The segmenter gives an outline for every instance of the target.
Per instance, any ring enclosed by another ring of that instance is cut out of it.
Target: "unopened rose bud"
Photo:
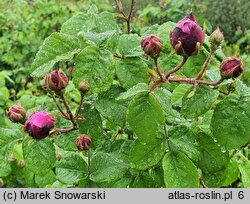
[[[21,81],[22,84],[26,84],[27,81],[24,77]]]
[[[25,165],[25,161],[23,160],[19,160],[18,162],[18,166],[21,168],[23,168]]]
[[[62,156],[59,152],[56,152],[56,160],[59,161],[61,160]]]
[[[61,92],[68,84],[68,78],[65,73],[61,70],[56,70],[51,72],[44,77],[43,84],[43,88],[48,91],[53,91],[57,93]]]
[[[158,56],[160,53],[162,49],[162,44],[160,38],[154,35],[151,35],[144,37],[141,42],[141,46],[145,54],[150,56],[154,58],[158,57]]]
[[[26,116],[26,112],[25,108],[17,104],[15,105],[14,105],[8,109],[10,110],[7,111],[8,118],[13,122],[20,122],[24,121],[24,120]]]
[[[204,40],[204,34],[201,27],[198,25],[195,18],[191,12],[188,16],[179,21],[174,29],[170,34],[170,39],[172,47],[173,47],[178,55],[186,56],[197,55],[199,51],[201,45],[203,44]]]
[[[79,84],[78,89],[83,95],[87,93],[89,90],[90,89],[89,86],[88,82],[86,80],[82,80]]]
[[[33,86],[34,85],[30,82],[26,84],[28,85],[25,87],[29,88],[32,88]]]
[[[216,49],[220,46],[224,39],[224,35],[223,34],[218,27],[215,31],[212,31],[214,32],[210,35],[209,40],[211,44],[211,48],[213,49]]]
[[[78,149],[78,150],[83,151],[89,150],[90,148],[91,142],[91,138],[87,135],[80,135],[76,138],[75,142],[76,146]]]
[[[28,116],[28,118],[24,126],[24,131],[28,132],[31,137],[38,140],[42,139],[48,136],[50,131],[53,129],[54,125],[54,121],[53,117],[49,116],[47,112],[43,111],[38,111],[40,112],[36,112]]]
[[[220,71],[222,78],[226,79],[231,78],[235,78],[239,76],[243,71],[243,63],[240,58],[232,57],[228,57],[223,60],[220,67]]]

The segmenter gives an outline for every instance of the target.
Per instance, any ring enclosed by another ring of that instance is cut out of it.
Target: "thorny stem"
[[[81,96],[80,104],[79,105],[76,114],[76,116],[74,117],[66,100],[65,96],[61,95],[63,94],[58,94],[58,95],[62,101],[66,109],[67,113],[67,114],[64,113],[61,107],[57,102],[54,96],[52,94],[53,101],[54,99],[55,104],[60,112],[63,114],[64,118],[71,121],[72,125],[72,127],[63,129],[58,128],[54,129],[56,130],[56,134],[59,135],[63,133],[65,133],[79,129],[78,128],[76,123],[76,119],[78,119],[78,118],[83,101],[83,96]]]
[[[201,70],[196,77],[196,80],[198,80],[202,78],[203,77],[206,70],[208,64],[212,56],[215,51],[214,49],[211,49],[210,52],[207,57],[203,65],[202,64],[202,69]]]
[[[159,86],[162,82],[162,81],[163,80],[159,79],[156,81],[155,82],[151,87],[149,91],[149,93],[150,93]]]
[[[131,31],[130,26],[131,19],[132,13],[136,3],[136,0],[131,0],[131,3],[129,11],[127,18],[127,27],[128,33],[129,35]]]
[[[64,118],[68,119],[68,117],[64,112],[61,107],[60,104],[58,104],[53,94],[51,94],[52,98],[54,102],[54,103],[63,116]]]
[[[76,123],[73,115],[68,104],[66,100],[66,97],[61,95],[60,96],[60,97],[62,100],[65,107],[67,111],[68,117],[72,123],[74,128],[76,128]]]
[[[127,25],[127,30],[129,35],[131,32],[131,26],[130,26],[132,14],[134,8],[136,3],[136,0],[131,0],[130,9],[129,7],[128,15],[126,15],[123,9],[121,2],[118,0],[114,0],[116,4],[118,11],[123,15],[121,16],[117,16],[117,17],[122,19],[126,21]]]
[[[219,80],[214,82],[199,80],[194,79],[196,78],[177,78],[179,79],[173,78],[169,78],[168,81],[170,82],[174,82],[188,84],[207,84],[205,85],[215,86],[221,83],[222,81],[222,79]]]
[[[164,73],[163,75],[158,65],[158,63],[157,58],[154,58],[154,64],[156,68],[156,70],[158,74],[159,75],[162,82],[164,81]]]
[[[118,9],[118,11],[122,14],[126,21],[127,21],[127,17],[123,9],[121,2],[117,1],[119,0],[114,0]]]
[[[74,117],[74,119],[77,119],[78,118],[83,104],[83,100],[84,96],[85,95],[81,94],[80,100],[76,113]]]
[[[56,131],[59,135],[63,133],[65,133],[75,130],[79,129],[76,127],[70,127],[72,128],[67,128],[63,129],[57,128]]]
[[[168,71],[165,77],[167,80],[169,76],[173,73],[174,73],[183,67],[183,66],[186,62],[188,58],[189,57],[183,57],[183,59],[177,66],[172,69]]]
[[[163,74],[165,73],[161,73],[158,66],[157,61],[158,60],[154,58],[154,62],[157,69],[157,72],[160,77],[160,79],[154,82],[154,83],[151,88],[150,87],[149,93],[153,91],[156,88],[162,83],[168,82],[168,79],[171,74],[174,73],[180,69],[186,62],[188,58],[189,57],[183,57],[183,59],[177,66],[172,69],[168,71],[166,75]]]

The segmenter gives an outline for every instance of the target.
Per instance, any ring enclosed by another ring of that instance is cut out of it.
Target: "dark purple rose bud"
[[[243,71],[243,63],[240,58],[232,57],[228,57],[223,60],[220,66],[220,71],[222,78],[226,79],[231,78],[235,78],[239,76]]]
[[[20,122],[24,121],[24,120],[26,116],[26,112],[25,108],[21,106],[16,104],[17,105],[13,105],[12,108],[11,106],[7,112],[8,118],[13,122]]]
[[[198,25],[195,18],[191,12],[188,16],[179,21],[174,29],[170,34],[170,38],[172,47],[173,47],[178,55],[186,56],[197,55],[200,47],[203,44],[204,40],[204,34],[201,27]]]
[[[85,94],[89,91],[89,85],[87,81],[86,80],[82,80],[79,84],[78,90],[84,95]]]
[[[58,93],[65,88],[68,84],[68,79],[65,73],[61,70],[56,70],[51,72],[44,77],[43,84],[43,88],[48,91],[53,91],[57,93]]]
[[[43,111],[38,111],[40,112],[36,112],[28,116],[28,118],[24,126],[24,131],[28,132],[31,137],[38,140],[42,139],[48,136],[50,131],[51,131],[54,126],[54,121],[53,117],[49,116],[47,112]]]
[[[141,46],[145,53],[146,54],[154,58],[158,57],[158,56],[160,53],[162,49],[162,44],[160,38],[154,35],[151,35],[144,37],[141,42]]]
[[[91,138],[87,135],[80,135],[76,138],[75,142],[76,146],[78,149],[78,150],[82,151],[91,149],[90,148],[91,142]]]

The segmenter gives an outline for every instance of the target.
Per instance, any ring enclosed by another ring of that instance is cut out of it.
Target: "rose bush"
[[[4,187],[128,187],[133,188],[146,187],[153,188],[170,187],[250,187],[249,183],[250,99],[250,89],[241,79],[241,74],[245,69],[240,56],[226,57],[220,46],[223,39],[222,33],[217,30],[209,37],[196,22],[194,14],[190,14],[177,23],[169,22],[141,29],[137,34],[133,32],[132,14],[136,1],[132,0],[128,12],[117,2],[118,13],[100,12],[94,5],[86,12],[77,14],[64,23],[59,32],[55,32],[46,38],[40,48],[30,69],[31,76],[40,81],[44,88],[33,92],[29,99],[20,97],[18,101],[27,111],[26,122],[22,121],[0,129],[0,157],[0,176]],[[33,98],[38,99],[30,105]],[[74,67],[68,67],[69,61]]]

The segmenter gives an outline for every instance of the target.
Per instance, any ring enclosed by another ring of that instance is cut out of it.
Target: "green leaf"
[[[79,182],[79,180],[84,179],[87,177],[88,173],[88,169],[87,164],[83,159],[81,156],[74,152],[70,153],[69,153],[63,156],[61,160],[56,163],[56,167],[55,174],[56,172],[56,177],[60,182],[68,184],[71,184]]]
[[[135,140],[133,144],[132,145],[129,157],[131,169],[132,168],[140,170],[145,170],[157,164],[163,157],[165,152],[166,146],[166,142],[159,139],[152,140],[151,138],[151,140],[147,142],[145,141]]]
[[[112,84],[114,72],[113,59],[113,55],[108,50],[97,48],[99,47],[93,46],[88,46],[80,52],[77,56],[75,60],[75,66],[72,74],[73,78],[73,82],[77,88],[79,84],[83,79],[87,80],[90,86],[90,92],[93,93],[97,93],[108,90]]]
[[[199,178],[198,171],[196,167],[193,163],[185,154],[180,152],[178,153],[169,152],[164,156],[163,161],[164,180],[166,188],[198,188],[199,186]]]
[[[39,50],[31,67],[31,71],[33,71],[30,75],[34,77],[38,77],[42,76],[51,69],[52,69],[55,63],[61,61],[65,61],[71,59],[74,55],[80,51],[80,44],[78,39],[69,35],[61,33],[52,33],[43,43]]]
[[[90,104],[84,103],[83,108],[80,113],[80,115],[84,117],[84,120],[78,120],[79,132],[82,134],[86,134],[90,136],[91,138],[92,144],[95,148],[98,145],[103,137],[102,129],[102,120],[100,115],[96,108],[92,105]]]
[[[0,155],[6,155],[6,156],[11,153],[12,149],[14,145],[14,144],[17,140],[18,139],[22,137],[22,132],[18,129],[14,129],[0,128]]]
[[[166,89],[165,89],[162,87],[154,90],[153,93],[152,93],[161,105],[165,114],[167,123],[176,124],[180,124],[181,122],[185,122],[185,119],[181,117],[180,113],[174,109],[172,108],[171,99],[171,95],[172,93]]]
[[[170,43],[170,33],[174,28],[176,25],[176,23],[169,21],[167,22],[166,22],[161,25],[160,25],[155,34],[160,38],[163,44],[163,52],[168,53],[170,53],[172,49],[172,47]]]
[[[64,33],[71,35],[73,35],[77,36],[78,33],[82,31],[85,32],[91,31],[92,29],[96,27],[96,23],[95,25],[96,20],[95,16],[91,14],[79,13],[81,14],[76,15],[72,17],[63,24],[61,28],[61,32]]]
[[[142,59],[138,57],[133,57],[135,58],[127,58],[120,60],[119,59],[116,63],[116,72],[118,79],[120,83],[123,88],[128,89],[138,84],[139,83],[147,83],[149,80],[149,78],[147,74],[147,65]]]
[[[11,169],[10,163],[7,162],[7,159],[6,159],[0,155],[0,168],[1,166],[0,171],[0,178],[2,177],[6,177],[10,174],[12,170]]]
[[[116,101],[115,99],[124,89],[118,86],[113,85],[110,90],[99,95],[99,101],[98,99],[95,103],[95,106],[100,113],[104,118],[108,120],[108,121],[111,125],[112,128],[114,128],[118,126],[121,127],[123,127],[125,123],[125,115],[127,108],[127,104],[123,101]]]
[[[87,43],[90,45],[94,45],[99,46],[109,39],[113,34],[114,36],[114,31],[108,31],[103,33],[87,32],[81,32],[79,35],[79,37],[82,37],[86,42]]]
[[[59,147],[67,151],[75,151],[77,150],[76,146],[74,142],[77,137],[79,133],[79,131],[74,131],[72,132],[64,133],[54,139],[55,144]]]
[[[197,138],[200,148],[200,159],[198,163],[198,166],[203,172],[208,173],[212,173],[217,172],[223,169],[225,169],[229,162],[229,156],[228,151],[227,151],[222,147],[211,137],[210,136],[203,133],[200,133]]]
[[[238,179],[239,175],[239,170],[238,165],[235,159],[231,159],[229,163],[226,168],[222,170],[212,174],[204,174],[204,181],[206,185],[210,188],[214,188],[225,187],[231,184]]]
[[[35,175],[35,183],[39,186],[37,187],[43,188],[47,186],[45,185],[51,184],[51,185],[56,181],[56,177],[53,171],[51,169],[50,171],[46,173],[47,174],[40,176],[42,175]]]
[[[36,140],[32,140],[28,138],[23,143],[23,154],[25,163],[25,167],[26,167],[35,174],[42,175],[46,174],[52,167],[54,164],[56,160],[55,153],[55,148],[53,144],[50,140],[46,138],[42,140],[38,141]]]
[[[113,30],[118,31],[119,31],[119,28],[114,17],[112,13],[107,12],[104,12],[100,13],[97,17],[96,25],[97,27],[97,32],[104,32]]]
[[[35,174],[31,171],[30,170],[30,169],[25,166],[24,165],[23,171],[23,175],[25,182],[25,187],[31,187],[29,188],[36,187],[38,186],[35,184]]]
[[[122,35],[121,35],[118,41],[118,46],[117,48],[121,54],[127,57],[131,57],[140,56],[142,55],[142,51],[140,43],[141,43],[141,38],[136,34],[124,34]]]
[[[191,85],[187,84],[181,84],[177,86],[174,90],[171,96],[171,101],[172,105],[179,106],[181,107],[182,105],[182,99],[187,91],[190,89]]]
[[[130,154],[133,142],[134,141],[128,140],[124,140],[124,142],[121,146],[118,153],[118,158],[122,160],[124,162],[129,164],[129,154]]]
[[[171,52],[171,50],[172,48],[170,43],[168,41],[169,45],[168,43],[169,50],[167,51],[171,53],[167,54],[163,54],[163,53],[159,55],[158,61],[159,67],[160,67],[166,72],[170,70],[178,65],[182,59],[182,57],[178,55],[177,56],[173,49]]]
[[[182,125],[178,126],[177,126],[170,128],[168,132],[169,136],[169,143],[170,149],[175,151],[178,152],[182,152],[186,154],[193,162],[197,162],[199,160],[200,152],[199,145],[196,139],[197,139],[195,134],[192,129],[186,126]]]
[[[243,185],[245,188],[249,188],[250,186],[250,162],[245,156],[241,154],[240,157],[239,162],[238,160],[238,165],[241,175],[241,180],[243,184]]]
[[[211,130],[214,136],[218,141],[221,145],[229,149],[237,148],[249,142],[250,140],[250,97],[242,97],[233,94],[227,97],[216,106],[211,122]]]
[[[148,92],[149,88],[148,90],[148,85],[145,83],[139,83],[137,84],[125,92],[124,92],[119,95],[120,96],[115,99],[118,100],[125,100],[132,97],[136,95],[144,92]]]
[[[128,169],[128,165],[126,164],[122,161],[117,158],[114,154],[108,153],[98,152],[100,153],[95,154],[92,159],[91,162],[91,174],[90,179],[95,182],[110,182],[115,181],[120,178],[122,178]]]
[[[123,175],[123,177],[111,182],[106,182],[98,183],[98,187],[105,188],[128,188],[130,183],[131,183],[132,179],[131,175],[129,173],[125,173],[127,174]]]
[[[250,96],[250,87],[249,87],[240,80],[238,79],[236,79],[235,82],[235,89],[238,94],[242,96]]]
[[[161,135],[161,131],[163,131],[163,127],[165,124],[165,119],[163,110],[161,106],[154,96],[151,94],[146,93],[148,94],[142,94],[135,97],[130,103],[127,112],[127,121],[134,132],[141,141],[148,141],[153,140]]]
[[[187,77],[195,77],[200,71],[203,64],[205,60],[207,55],[207,51],[202,47],[198,55],[197,56],[193,56],[189,57],[187,61],[180,71],[179,71]]]
[[[215,90],[214,90],[208,86],[204,85],[200,85],[199,89],[195,91],[194,95],[192,97],[188,97],[188,96],[191,90],[192,92],[193,87],[189,90],[186,93],[182,99],[182,106],[181,113],[184,117],[189,118],[195,118],[207,112],[211,107],[214,102],[215,102],[219,95],[219,92]]]
[[[135,178],[131,186],[129,187],[134,188],[155,188],[155,182],[153,178],[149,173],[145,172],[140,172]]]

